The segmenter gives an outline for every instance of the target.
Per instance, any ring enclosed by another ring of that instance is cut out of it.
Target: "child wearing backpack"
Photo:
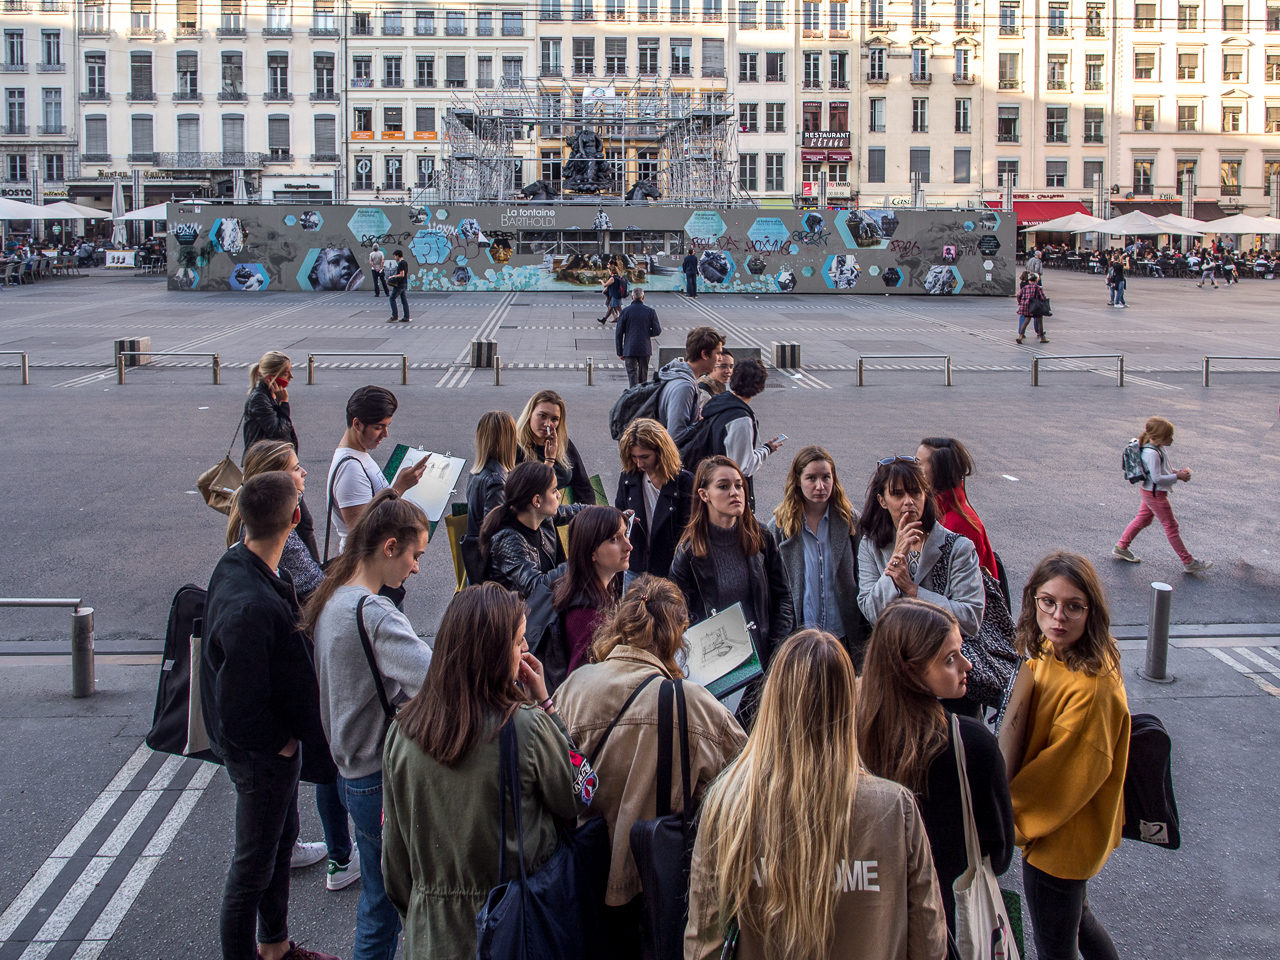
[[[1171,471],[1163,449],[1173,442],[1174,428],[1171,422],[1161,416],[1148,419],[1142,435],[1126,449],[1126,461],[1134,460],[1131,451],[1135,442],[1141,453],[1141,466],[1126,462],[1126,475],[1130,482],[1141,482],[1141,506],[1136,516],[1130,523],[1112,552],[1113,557],[1135,563],[1140,561],[1129,548],[1136,536],[1152,522],[1153,518],[1159,518],[1170,543],[1182,562],[1185,573],[1199,573],[1211,567],[1213,562],[1194,558],[1181,539],[1178,523],[1172,511],[1167,494],[1177,481],[1190,482],[1191,470],[1187,468]]]

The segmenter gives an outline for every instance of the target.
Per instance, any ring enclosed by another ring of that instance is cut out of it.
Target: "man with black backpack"
[[[648,379],[648,371],[652,350],[651,338],[660,336],[662,331],[656,311],[644,304],[644,290],[638,287],[632,295],[632,302],[619,315],[615,335],[615,341],[618,357],[625,362],[630,388]]]

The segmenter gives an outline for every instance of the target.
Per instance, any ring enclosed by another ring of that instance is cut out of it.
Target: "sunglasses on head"
[[[908,462],[913,463],[917,462],[917,458],[912,456],[897,455],[881,459],[878,462],[879,465],[890,465],[896,462]]]

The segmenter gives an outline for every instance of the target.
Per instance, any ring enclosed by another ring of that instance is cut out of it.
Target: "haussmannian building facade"
[[[448,118],[472,99],[519,91],[525,102],[513,115],[541,111],[553,123],[518,123],[510,146],[514,185],[557,180],[583,99],[663,95],[724,104],[734,117],[738,189],[765,204],[896,204],[967,205],[999,201],[1012,189],[1016,203],[1106,202],[1112,212],[1143,204],[1180,205],[1185,184],[1193,185],[1197,204],[1262,213],[1272,209],[1272,181],[1280,172],[1280,0],[816,0],[505,0],[379,3],[370,0],[0,0],[5,118],[0,130],[0,194],[40,202],[63,198],[108,207],[113,181],[125,180],[131,208],[177,196],[232,197],[238,189],[265,200],[404,200],[430,189],[449,156]],[[654,174],[659,157],[642,143],[605,137],[622,185]]]

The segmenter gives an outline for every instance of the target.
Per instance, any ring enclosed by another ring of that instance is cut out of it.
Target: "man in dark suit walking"
[[[644,303],[644,289],[638,288],[632,293],[632,302],[619,314],[615,334],[617,354],[624,362],[628,373],[629,386],[634,386],[647,380],[649,363],[652,353],[651,338],[660,336],[662,331],[656,312]]]
[[[688,252],[682,263],[682,270],[685,276],[686,282],[686,295],[692,298],[696,298],[698,265],[698,259],[692,247],[691,247]]]

